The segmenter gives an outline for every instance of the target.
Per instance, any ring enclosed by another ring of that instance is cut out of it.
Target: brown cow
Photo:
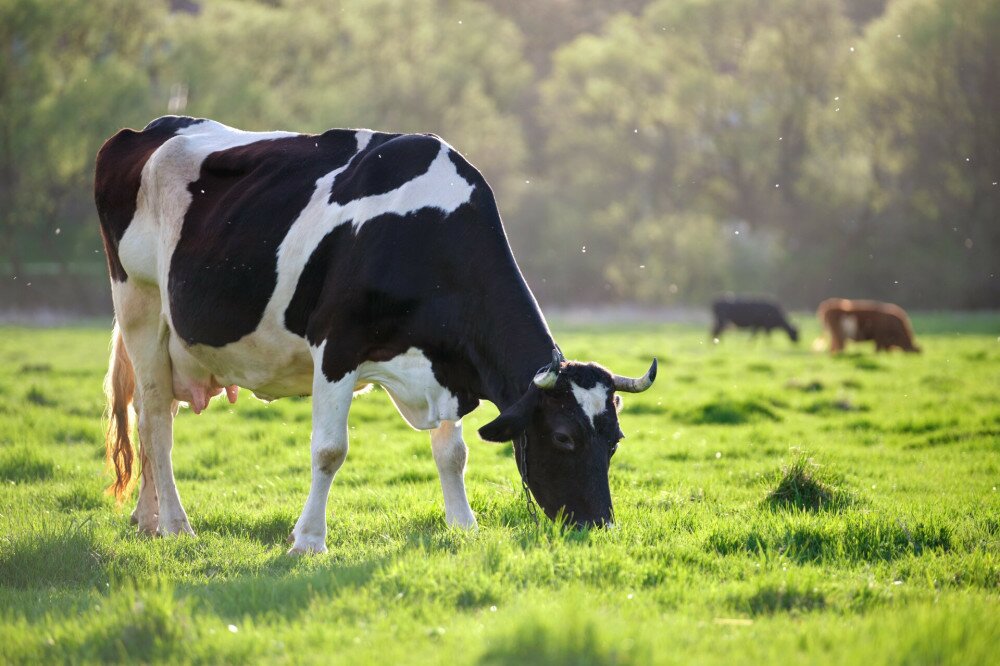
[[[831,341],[830,351],[834,353],[843,351],[845,340],[864,341],[874,340],[877,351],[889,350],[896,346],[908,352],[921,352],[920,348],[915,344],[912,328],[907,315],[901,307],[893,304],[869,300],[853,300],[837,298],[830,298],[822,302],[816,313],[825,328],[829,333]]]

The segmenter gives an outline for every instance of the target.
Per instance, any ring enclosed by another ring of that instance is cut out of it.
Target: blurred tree
[[[87,227],[86,220],[93,219],[90,187],[93,158],[103,139],[119,127],[120,117],[144,124],[151,112],[150,74],[154,67],[155,47],[149,37],[162,9],[155,3],[123,3],[112,0],[64,3],[41,0],[0,0],[0,129],[0,254],[10,262],[15,275],[20,274],[27,258],[64,264],[87,248],[98,248],[96,229]],[[108,108],[122,109],[118,114],[108,114]]]
[[[835,0],[765,2],[761,0],[688,0],[652,3],[641,17],[620,14],[609,22],[603,35],[581,37],[557,52],[552,75],[542,85],[543,113],[550,122],[548,147],[551,164],[563,184],[566,200],[601,240],[599,264],[610,266],[624,262],[622,238],[629,234],[649,234],[648,243],[667,242],[667,236],[653,235],[647,220],[669,220],[672,213],[698,213],[728,224],[712,226],[718,233],[734,234],[733,224],[744,220],[753,233],[775,228],[788,238],[798,233],[807,209],[797,190],[809,144],[809,125],[817,109],[828,102],[849,25]],[[614,279],[619,294],[629,297],[659,291],[630,282],[644,279],[636,274],[627,280]],[[671,265],[672,284],[685,284],[682,271],[694,269],[680,260]],[[729,243],[728,236],[700,235],[704,243]],[[750,286],[772,290],[780,286],[772,272],[770,283]],[[607,202],[612,202],[626,214],[608,215]],[[565,278],[575,283],[587,277],[571,273]],[[645,276],[659,275],[660,271],[647,270]]]
[[[1000,185],[1000,43],[1000,3],[990,0],[901,0],[890,5],[886,15],[870,25],[849,66],[843,107],[849,114],[827,140],[846,147],[838,168],[852,176],[825,188],[833,199],[857,211],[842,229],[850,234],[855,252],[837,257],[856,277],[855,289],[865,289],[925,306],[1000,307]]]
[[[992,0],[546,0],[530,3],[488,0],[156,0],[149,2],[0,0],[0,256],[20,275],[26,262],[102,261],[91,195],[91,162],[101,142],[121,126],[140,127],[164,111],[204,116],[247,129],[289,128],[315,132],[339,125],[437,133],[468,155],[494,185],[517,257],[541,299],[568,302],[626,299],[657,303],[703,301],[718,290],[768,291],[802,306],[832,293],[886,298],[917,306],[1000,306],[1000,48],[1000,3]]]
[[[290,128],[317,132],[333,127],[363,126],[386,131],[435,132],[463,151],[505,195],[507,206],[517,195],[525,149],[517,111],[533,75],[522,56],[522,38],[516,26],[478,3],[457,3],[440,0],[343,0],[333,3],[310,0],[291,0],[281,3],[212,2],[198,15],[178,14],[173,17],[170,66],[172,80],[186,89],[188,114],[208,117],[247,129]]]

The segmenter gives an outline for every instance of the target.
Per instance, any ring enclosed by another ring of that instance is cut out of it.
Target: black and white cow
[[[111,489],[122,499],[132,487],[133,452],[129,405],[136,404],[142,466],[138,504],[132,516],[142,533],[193,533],[175,487],[171,461],[172,423],[180,400],[199,413],[223,388],[232,402],[241,386],[262,398],[313,395],[312,482],[306,505],[290,536],[293,553],[325,551],[327,492],[348,451],[348,413],[353,393],[373,383],[383,386],[410,426],[430,432],[449,525],[476,526],[463,483],[467,451],[460,420],[486,398],[502,413],[479,431],[486,441],[513,441],[520,474],[549,518],[562,510],[575,524],[602,525],[614,519],[607,470],[620,438],[617,391],[646,391],[655,377],[656,361],[641,379],[616,376],[598,365],[564,361],[510,251],[491,189],[476,169],[437,136],[336,129],[315,136],[286,132],[246,133],[209,120],[170,116],[155,120],[141,131],[123,130],[107,141],[97,156],[95,194],[108,261],[117,321],[107,385],[110,417],[108,455],[117,477]]]

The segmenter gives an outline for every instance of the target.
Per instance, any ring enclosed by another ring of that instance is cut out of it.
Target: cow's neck
[[[514,295],[513,302],[495,309],[497,313],[494,317],[488,317],[475,348],[476,364],[480,371],[482,397],[492,402],[502,411],[514,403],[524,394],[536,372],[543,366],[551,362],[553,349],[556,344],[537,304],[525,285],[522,293]]]

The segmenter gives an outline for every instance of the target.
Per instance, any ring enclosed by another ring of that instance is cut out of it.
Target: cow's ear
[[[522,435],[531,420],[535,408],[538,402],[538,390],[533,384],[524,395],[515,403],[502,412],[498,417],[478,430],[480,437],[484,440],[494,442],[506,442],[511,441]]]

